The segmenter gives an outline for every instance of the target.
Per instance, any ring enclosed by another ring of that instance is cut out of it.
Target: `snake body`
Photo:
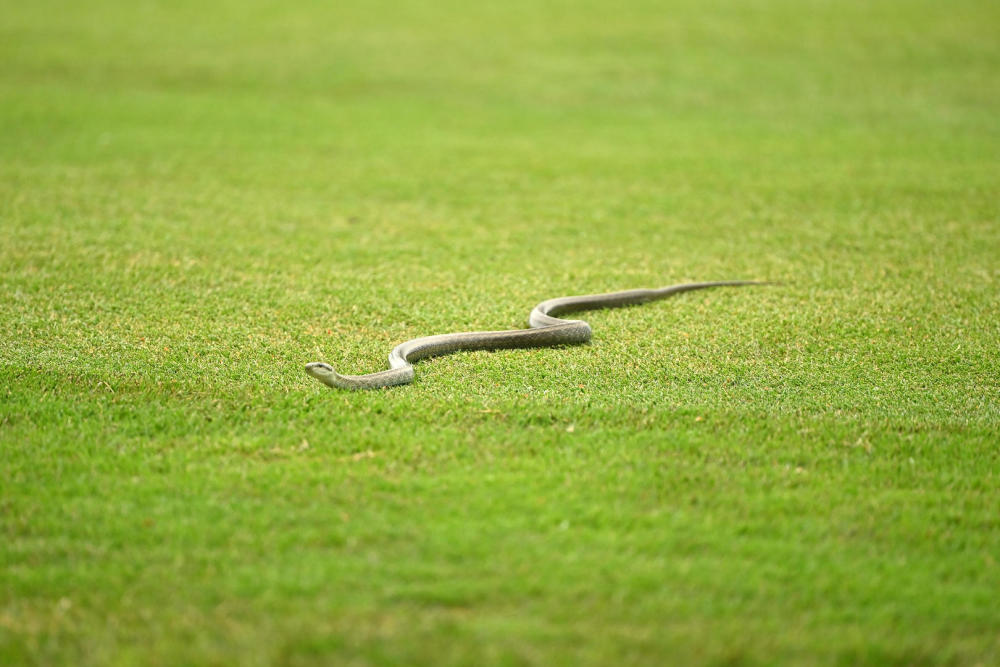
[[[560,319],[557,315],[568,313],[641,304],[662,299],[684,292],[715,287],[767,284],[754,281],[719,281],[681,284],[657,289],[636,289],[603,294],[562,297],[546,300],[536,306],[529,315],[529,329],[498,331],[465,332],[435,335],[413,339],[396,346],[389,355],[389,370],[363,375],[340,375],[327,363],[315,362],[306,365],[305,372],[330,387],[355,390],[372,389],[410,383],[414,378],[413,361],[463,350],[488,350],[550,346],[587,343],[592,337],[592,329],[586,321]]]

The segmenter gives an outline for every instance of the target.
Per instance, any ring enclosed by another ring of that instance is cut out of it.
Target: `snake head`
[[[306,373],[327,385],[332,386],[339,386],[338,380],[341,376],[328,364],[321,362],[313,362],[306,364],[305,369]]]

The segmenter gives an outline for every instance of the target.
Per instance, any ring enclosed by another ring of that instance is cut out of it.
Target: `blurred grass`
[[[455,3],[3,3],[0,51],[0,654],[3,663],[714,663],[986,664],[1000,660],[998,477],[997,293],[1000,12],[988,2],[513,2],[481,7]],[[333,393],[304,376],[302,363],[322,358],[347,373],[379,370],[394,343],[427,333],[522,326],[532,305],[551,296],[723,278],[783,279],[783,287],[702,292],[639,308],[589,314],[596,338],[588,347],[454,355],[419,363],[415,385],[372,393]]]

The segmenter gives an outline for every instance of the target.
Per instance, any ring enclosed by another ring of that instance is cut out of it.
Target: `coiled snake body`
[[[604,294],[563,297],[543,301],[532,310],[528,319],[530,328],[519,330],[452,333],[417,338],[403,343],[394,348],[389,355],[389,370],[363,375],[340,375],[330,365],[320,362],[308,363],[305,368],[307,373],[321,382],[332,387],[353,390],[372,389],[410,383],[414,378],[413,361],[462,350],[487,350],[536,347],[586,343],[591,339],[592,331],[588,323],[581,320],[565,320],[555,316],[566,313],[634,305],[662,299],[683,292],[714,287],[767,284],[754,281],[720,281],[682,284],[656,289],[637,289]]]

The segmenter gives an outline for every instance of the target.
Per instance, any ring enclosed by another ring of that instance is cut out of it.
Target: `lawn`
[[[991,664],[1000,660],[1000,4],[984,1],[821,0],[410,2],[0,2],[0,664]],[[379,371],[395,343],[431,333],[523,327],[534,304],[558,296],[720,279],[782,280],[782,285],[700,291],[637,307],[586,313],[595,335],[588,346],[455,354],[418,363],[414,385],[367,392],[332,391],[304,374],[304,363],[324,360],[346,374]]]

